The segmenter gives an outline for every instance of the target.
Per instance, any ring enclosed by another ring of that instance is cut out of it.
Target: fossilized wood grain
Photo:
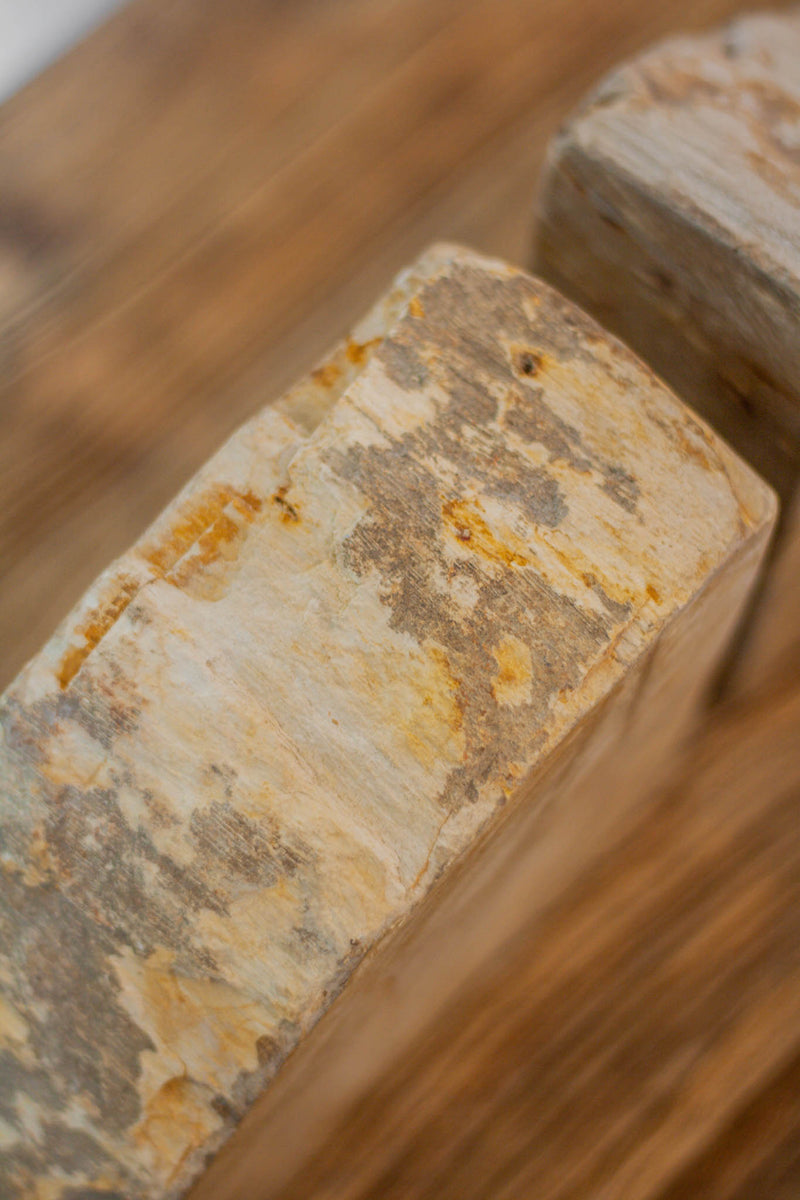
[[[538,772],[591,765],[642,720],[643,743],[668,744],[724,642],[758,567],[775,513],[771,492],[626,351],[545,286],[497,262],[444,248],[430,254],[308,380],[234,436],[133,550],[105,574],[5,696],[2,713],[2,1059],[0,1191],[11,1197],[164,1196],[179,1194],[268,1083],[384,933],[403,924],[438,879],[426,911],[452,878],[470,883],[473,850],[495,826],[511,845],[522,827],[534,845]],[[580,838],[584,853],[609,819],[584,779]],[[561,856],[536,903],[569,871],[573,816],[556,821]],[[380,951],[364,967],[380,973]]]
[[[800,11],[746,17],[712,34],[669,40],[611,74],[591,95],[552,144],[540,202],[541,223],[536,256],[537,269],[619,334],[692,404],[703,412],[787,497],[794,493],[800,456],[800,344],[796,331],[800,308]]]

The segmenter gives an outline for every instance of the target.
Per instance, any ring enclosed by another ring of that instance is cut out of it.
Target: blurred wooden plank
[[[446,234],[521,260],[527,246],[526,202],[547,135],[588,82],[619,55],[677,23],[702,23],[731,9],[730,0],[643,6],[634,0],[558,2],[393,0],[283,5],[261,1],[136,0],[82,46],[9,103],[0,114],[0,177],[5,183],[0,295],[3,435],[0,441],[0,553],[6,585],[0,595],[0,652],[7,680],[104,563],[130,542],[229,431],[279,390],[353,320],[369,296],[429,239]],[[518,182],[510,190],[489,169],[500,159]]]
[[[793,1200],[800,1192],[800,1058],[796,1058],[730,1124],[690,1167],[667,1190],[658,1200],[693,1200],[700,1195],[705,1200]]]

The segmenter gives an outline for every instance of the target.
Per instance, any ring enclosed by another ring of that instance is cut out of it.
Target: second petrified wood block
[[[1,1191],[4,1197],[180,1196],[239,1123],[241,1128],[198,1186],[208,1197],[273,1197],[298,1174],[347,1105],[356,1103],[518,924],[543,907],[607,841],[683,728],[753,581],[775,516],[772,492],[629,353],[545,285],[501,263],[443,247],[420,261],[334,355],[276,406],[261,413],[223,448],[131,552],[107,572],[3,698],[0,761],[0,1003]]]
[[[788,656],[800,656],[796,575],[800,552],[800,336],[800,10],[750,16],[703,36],[676,38],[649,51],[607,77],[553,142],[541,192],[536,268],[632,346],[772,482],[784,499],[786,516],[778,549],[780,557],[751,619],[729,682],[741,689],[759,686]]]
[[[800,10],[747,17],[709,34],[668,40],[610,74],[552,142],[540,198],[536,269],[627,341],[694,407],[698,408],[788,499],[795,493],[800,459]]]

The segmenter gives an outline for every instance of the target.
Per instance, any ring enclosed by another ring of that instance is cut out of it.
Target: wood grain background
[[[730,0],[220,0],[135,0],[104,27],[0,109],[0,680],[6,684],[103,566],[125,548],[227,434],[312,362],[425,243],[442,236],[523,262],[527,258],[535,183],[547,138],[589,85],[616,60],[666,32],[705,25],[736,10]],[[469,1197],[471,1149],[493,1137],[511,1139],[514,1165],[495,1181],[493,1196],[786,1200],[800,1194],[800,1042],[797,799],[800,792],[800,687],[796,660],[781,654],[781,625],[757,693],[716,716],[654,816],[560,908],[533,948],[524,941],[506,985],[520,1052],[494,1045],[481,1024],[480,996],[466,1006],[453,1033],[453,1071],[432,1081],[425,1074],[425,1046],[369,1112],[343,1114],[341,1137],[295,1194]],[[495,1054],[497,1089],[490,1097],[470,1094],[471,1058]],[[425,1089],[437,1087],[440,1121],[464,1134],[442,1143],[424,1123]],[[503,1089],[523,1090],[529,1117],[515,1130],[503,1127]],[[345,1154],[360,1161],[360,1192],[338,1185]],[[387,1159],[386,1130],[401,1129]],[[796,610],[783,604],[783,620],[794,627]]]

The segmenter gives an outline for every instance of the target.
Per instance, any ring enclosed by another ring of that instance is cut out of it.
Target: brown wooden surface
[[[308,0],[290,5],[249,0],[136,0],[118,17],[0,110],[0,490],[0,682],[6,683],[108,560],[125,548],[226,434],[311,362],[422,245],[441,235],[524,262],[529,247],[531,200],[546,139],[587,87],[614,61],[664,32],[706,24],[736,10],[730,1],[642,0]],[[365,1114],[344,1114],[343,1144],[363,1148],[362,1189],[341,1190],[336,1145],[326,1157],[331,1190],[298,1182],[297,1195],[469,1195],[468,1157],[492,1137],[511,1137],[517,1155],[493,1195],[784,1199],[799,1193],[797,1082],[800,1028],[797,1011],[797,817],[800,683],[779,651],[759,694],[723,716],[652,825],[633,834],[625,849],[557,912],[541,946],[519,945],[519,971],[509,979],[509,1006],[528,1051],[497,1053],[497,1096],[469,1095],[469,1058],[454,1054],[470,1030],[469,1054],[489,1054],[477,1006],[466,1006],[454,1034],[453,1069],[440,1078],[412,1073]],[[433,1161],[434,1135],[406,1109],[418,1087],[440,1087],[447,1157]],[[531,1106],[525,1129],[503,1130],[501,1099],[507,1088],[523,1088]],[[430,1171],[431,1193],[400,1186],[414,1162]],[[392,1163],[375,1146],[396,1119],[401,1129]],[[783,606],[788,638],[794,615]]]

